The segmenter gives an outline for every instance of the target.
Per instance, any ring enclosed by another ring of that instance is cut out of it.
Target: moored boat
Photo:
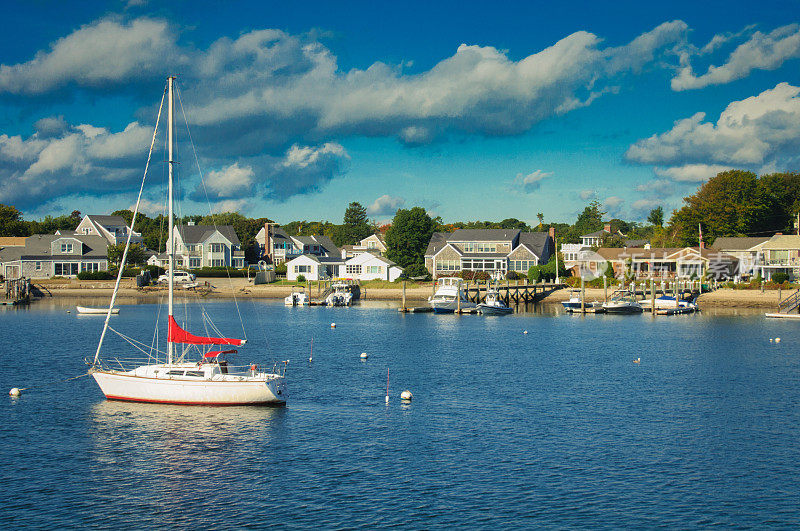
[[[640,313],[644,310],[636,299],[634,294],[627,290],[618,290],[613,293],[611,298],[607,302],[602,304],[602,307],[606,313],[616,313],[625,314]]]
[[[437,289],[433,296],[428,299],[430,305],[433,309],[434,313],[452,313],[459,309],[472,309],[477,307],[477,304],[468,300],[462,288],[462,279],[455,277],[442,277],[437,280]]]
[[[99,315],[104,315],[110,312],[108,308],[98,308],[88,307],[76,306],[76,310],[78,314]],[[119,314],[119,308],[112,308],[110,311],[111,314]]]
[[[500,300],[498,289],[491,288],[487,292],[483,303],[478,304],[478,309],[482,315],[504,315],[512,313],[512,309]]]

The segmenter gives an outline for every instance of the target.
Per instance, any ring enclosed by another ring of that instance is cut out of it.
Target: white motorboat
[[[433,296],[428,299],[430,305],[433,309],[434,313],[451,313],[459,309],[469,309],[476,308],[477,304],[468,300],[462,288],[462,279],[455,277],[442,277],[437,280],[437,289]]]
[[[653,303],[656,310],[671,310],[676,309],[683,310],[683,313],[688,313],[697,310],[696,302],[679,299],[677,305],[673,296],[662,295],[652,301],[649,299],[639,301],[642,307],[652,311]]]
[[[309,305],[309,299],[307,294],[302,291],[297,292],[292,293],[284,299],[284,304],[287,306],[296,306]]]
[[[236,350],[212,350],[213,345],[243,346],[246,339],[196,336],[179,326],[174,317],[175,257],[175,238],[170,238],[168,251],[168,284],[169,288],[166,351],[157,350],[159,346],[139,341],[109,327],[110,311],[107,315],[94,358],[90,362],[90,372],[108,400],[193,405],[280,405],[286,402],[285,371],[287,362],[276,363],[270,370],[262,370],[255,364],[237,367],[231,365],[222,357]],[[174,77],[169,77],[165,93],[168,97],[168,162],[169,206],[168,227],[169,234],[174,234],[173,197],[173,141]],[[113,308],[124,269],[136,220],[161,115],[160,107],[139,194],[109,308]],[[101,355],[104,340],[108,331],[115,333],[144,355],[144,359],[128,360],[117,352],[106,361]],[[207,313],[203,308],[205,324],[216,330],[213,324],[206,319]],[[199,359],[195,361],[189,358],[199,352]]]
[[[562,301],[561,303],[564,309],[568,312],[580,312],[581,308],[581,289],[572,289],[570,292],[570,298],[566,301]],[[589,302],[585,301],[583,305],[584,309],[596,309],[602,307],[602,303],[595,301]]]
[[[478,304],[478,308],[481,314],[486,315],[504,315],[512,313],[512,309],[500,300],[498,289],[488,289],[483,303]]]
[[[104,315],[109,312],[109,308],[98,308],[88,307],[76,306],[77,313],[87,315]],[[119,314],[119,308],[111,308],[111,314]]]
[[[613,293],[611,298],[605,303],[602,306],[606,313],[640,313],[644,310],[636,299],[634,294],[627,290],[618,290]]]
[[[352,303],[353,295],[350,289],[350,285],[345,283],[336,283],[331,286],[331,291],[325,300],[326,305],[331,306],[348,306]]]

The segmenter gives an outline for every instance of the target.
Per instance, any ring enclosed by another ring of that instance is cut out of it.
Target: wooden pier
[[[511,308],[536,303],[554,291],[564,288],[565,284],[548,283],[530,284],[519,281],[513,282],[507,281],[503,284],[492,283],[491,281],[481,282],[474,282],[464,281],[463,292],[468,301],[478,304],[484,302],[489,289],[497,290],[499,299]],[[397,311],[407,313],[424,313],[434,311],[429,306],[411,307],[406,307],[405,282],[403,282],[402,305]],[[453,312],[463,314],[479,314],[477,308],[464,308]]]
[[[7,306],[15,306],[21,304],[25,304],[30,302],[31,292],[31,284],[29,279],[23,277],[23,278],[12,280],[5,280],[3,288],[4,298],[0,300],[0,305]]]

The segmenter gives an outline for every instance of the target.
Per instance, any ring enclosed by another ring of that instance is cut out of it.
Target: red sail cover
[[[229,338],[203,337],[194,335],[180,327],[176,322],[172,316],[169,316],[168,323],[168,341],[174,343],[194,344],[203,345],[231,345],[240,346],[244,344],[245,340]]]

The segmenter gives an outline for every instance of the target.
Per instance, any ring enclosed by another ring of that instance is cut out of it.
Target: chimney
[[[699,243],[699,248],[702,249],[700,250],[705,249],[705,242],[701,240]]]
[[[555,227],[550,227],[549,230],[549,237],[554,240],[555,240]]]
[[[610,223],[606,223],[604,226],[604,231],[611,233],[611,225]]]

